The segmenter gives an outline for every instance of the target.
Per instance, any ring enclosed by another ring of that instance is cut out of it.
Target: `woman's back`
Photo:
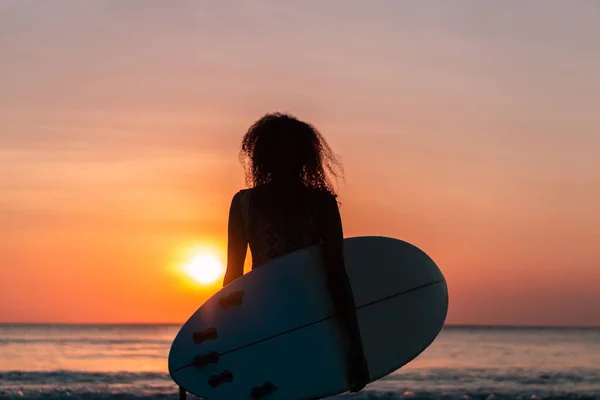
[[[242,232],[245,241],[250,247],[252,258],[252,267],[257,268],[273,259],[315,244],[320,244],[328,233],[327,225],[332,223],[336,216],[331,213],[337,211],[337,204],[334,196],[325,191],[306,187],[300,184],[282,184],[271,183],[258,186],[254,188],[242,190],[235,195],[232,204],[232,216],[237,219],[231,223],[238,225]]]

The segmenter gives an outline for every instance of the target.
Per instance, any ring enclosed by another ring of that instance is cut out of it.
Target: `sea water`
[[[341,399],[583,399],[600,399],[600,329],[446,327],[431,346],[415,360],[389,376],[367,386],[361,393],[353,395],[345,394],[335,397]],[[170,345],[179,327],[170,325],[143,325],[131,326],[119,325],[88,326],[66,325],[0,325],[0,399],[140,399],[177,398],[177,389],[167,373],[167,358]]]

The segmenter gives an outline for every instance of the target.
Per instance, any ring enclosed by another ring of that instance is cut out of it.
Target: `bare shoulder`
[[[315,194],[317,196],[321,199],[325,201],[336,201],[337,197],[338,196],[331,193],[331,192],[326,190],[320,189],[311,189]]]
[[[234,200],[238,200],[242,197],[250,193],[253,189],[251,188],[244,188],[246,189],[241,189],[236,192],[233,196],[233,198]]]
[[[236,209],[240,207],[245,201],[249,194],[251,189],[242,189],[238,191],[232,196],[231,205],[231,207]]]
[[[310,189],[311,195],[318,205],[323,208],[327,210],[331,210],[333,208],[337,208],[338,205],[337,200],[337,196],[328,191],[316,189]]]

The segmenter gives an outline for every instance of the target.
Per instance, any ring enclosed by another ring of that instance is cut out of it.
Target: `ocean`
[[[391,375],[367,386],[360,394],[334,396],[340,399],[411,399],[415,400],[444,399],[600,399],[600,329],[445,327],[432,345],[416,359]],[[0,399],[116,399],[125,400],[177,398],[177,389],[167,373],[167,357],[170,344],[179,327],[174,325],[86,325],[0,325]]]

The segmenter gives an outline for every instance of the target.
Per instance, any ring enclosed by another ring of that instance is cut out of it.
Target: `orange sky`
[[[291,2],[259,1],[250,5],[180,1],[171,9],[154,2],[25,2],[10,0],[0,4],[0,322],[183,322],[215,289],[196,286],[177,271],[191,247],[211,246],[224,254],[226,221],[230,198],[243,184],[243,172],[236,156],[243,131],[266,111],[288,111],[313,123],[321,130],[344,163],[347,181],[339,187],[346,235],[387,235],[413,242],[433,257],[448,278],[451,300],[448,322],[473,324],[600,325],[600,113],[600,8],[594,2],[510,1],[500,3],[379,1]]]

